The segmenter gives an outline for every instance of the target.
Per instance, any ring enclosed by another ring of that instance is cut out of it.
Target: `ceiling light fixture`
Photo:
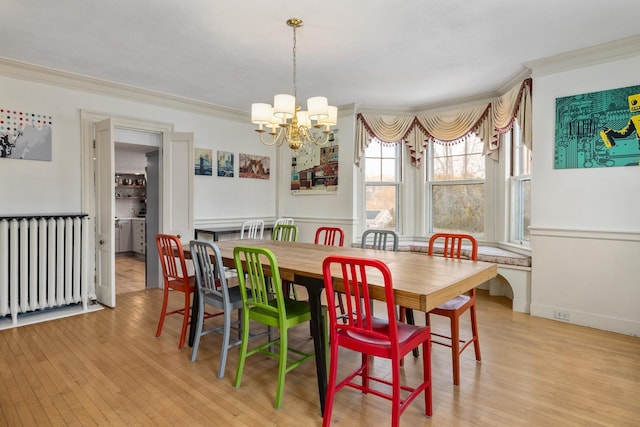
[[[273,106],[266,103],[252,103],[251,122],[260,126],[256,130],[259,134],[262,143],[269,146],[280,146],[286,141],[291,149],[297,150],[307,143],[311,143],[322,146],[328,142],[331,131],[331,126],[337,125],[337,107],[328,105],[327,97],[317,96],[312,97],[307,100],[307,111],[302,111],[300,106],[296,105],[297,89],[296,58],[296,29],[303,25],[303,20],[296,18],[291,18],[285,22],[293,29],[293,95],[283,94],[275,95]],[[268,132],[272,136],[270,141],[265,139],[263,135]],[[312,128],[320,129],[325,128],[319,133],[314,133]]]

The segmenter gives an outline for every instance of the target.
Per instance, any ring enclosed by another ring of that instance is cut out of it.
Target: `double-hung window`
[[[483,155],[483,141],[473,133],[459,142],[451,143],[443,143],[435,142],[428,145],[429,166],[427,172],[427,191],[429,222],[428,230],[432,233],[440,232],[465,233],[480,237],[484,235],[485,199],[485,159]]]
[[[530,215],[531,177],[530,173],[531,161],[531,152],[522,142],[519,126],[516,121],[510,133],[505,136],[511,138],[511,172],[510,176],[511,196],[511,205],[510,238],[511,242],[519,244],[528,244],[530,237],[529,231],[530,221]]]
[[[384,143],[374,138],[366,149],[364,166],[365,176],[365,195],[366,227],[398,231],[398,218],[399,190],[401,178],[401,143]]]

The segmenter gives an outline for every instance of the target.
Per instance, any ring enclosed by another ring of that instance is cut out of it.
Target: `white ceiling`
[[[299,99],[324,94],[332,105],[358,104],[362,106],[417,109],[464,98],[491,95],[523,71],[527,62],[639,34],[640,0],[398,0],[277,0],[55,0],[3,0],[0,56],[102,79],[202,101],[247,113],[252,102],[271,102],[275,93],[292,93],[292,30],[284,22],[294,16],[305,21],[297,36],[297,74]]]

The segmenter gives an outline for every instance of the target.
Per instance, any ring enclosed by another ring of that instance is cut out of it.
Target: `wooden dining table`
[[[327,386],[326,355],[323,338],[322,305],[321,295],[324,288],[322,273],[322,262],[328,255],[336,255],[378,259],[384,262],[391,270],[394,292],[394,303],[410,309],[426,312],[451,299],[478,286],[497,275],[497,264],[476,261],[453,259],[414,253],[319,245],[309,243],[246,239],[216,242],[226,266],[234,268],[233,250],[237,246],[245,246],[267,248],[275,254],[282,279],[306,287],[311,311],[311,333],[313,338],[321,413],[323,412]],[[384,283],[381,275],[373,272],[368,276],[372,299],[385,301]],[[190,257],[188,246],[185,246],[185,256]],[[196,325],[192,311],[192,325]],[[190,335],[190,344],[194,333],[193,329]],[[338,282],[335,287],[340,291]]]

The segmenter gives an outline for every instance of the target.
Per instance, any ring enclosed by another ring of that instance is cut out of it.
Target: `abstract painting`
[[[330,138],[328,144],[324,146],[317,146],[313,144],[307,144],[297,151],[292,154],[291,190],[293,194],[335,194],[338,188],[339,152],[339,147],[334,138]]]
[[[52,120],[51,116],[36,113],[6,109],[0,109],[0,158],[22,159],[29,160],[51,161],[52,157]]]

